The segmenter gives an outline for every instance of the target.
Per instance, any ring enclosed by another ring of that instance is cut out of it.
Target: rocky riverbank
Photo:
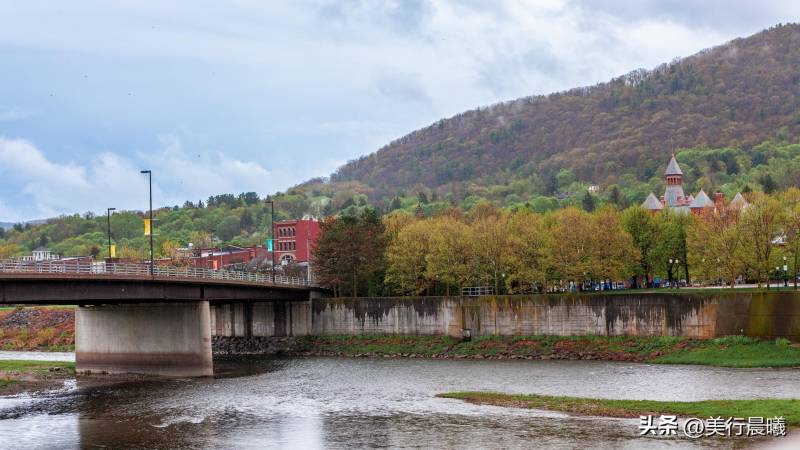
[[[0,308],[0,350],[17,351],[35,350],[50,351],[74,351],[75,307],[13,307],[11,308]]]

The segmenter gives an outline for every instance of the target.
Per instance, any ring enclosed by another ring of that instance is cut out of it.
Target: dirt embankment
[[[0,350],[36,350],[59,351],[74,351],[75,308],[29,307],[16,308],[0,310]]]

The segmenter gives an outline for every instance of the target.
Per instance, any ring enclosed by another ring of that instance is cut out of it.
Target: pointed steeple
[[[668,165],[664,174],[668,176],[673,175],[677,175],[682,176],[682,172],[676,160],[674,152],[672,155]]]
[[[660,200],[656,198],[656,196],[651,192],[644,202],[643,202],[642,206],[652,211],[659,211],[664,207]]]

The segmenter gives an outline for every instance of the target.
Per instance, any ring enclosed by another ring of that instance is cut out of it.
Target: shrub
[[[51,341],[55,334],[55,330],[53,327],[49,327],[38,331],[36,335],[38,341],[43,343],[47,343]]]
[[[786,348],[790,347],[791,343],[788,339],[784,338],[777,338],[775,341],[775,345],[778,347],[782,348]]]
[[[749,337],[742,335],[733,335],[731,336],[727,336],[714,339],[712,342],[717,345],[746,345],[758,343],[760,339],[756,338]]]

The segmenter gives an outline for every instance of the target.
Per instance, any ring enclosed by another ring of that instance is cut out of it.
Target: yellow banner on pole
[[[150,219],[144,219],[144,236],[150,236],[151,232],[151,224]]]
[[[116,256],[116,245],[114,244],[113,243],[110,247],[110,258],[115,258]]]

